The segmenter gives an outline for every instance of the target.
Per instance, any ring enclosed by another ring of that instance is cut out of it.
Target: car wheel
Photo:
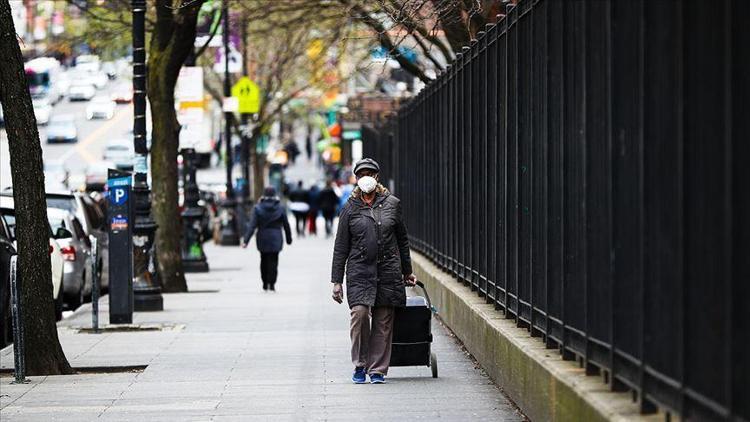
[[[63,298],[62,283],[61,281],[58,291],[57,299],[55,299],[55,315],[56,321],[60,321],[62,319],[63,305]]]

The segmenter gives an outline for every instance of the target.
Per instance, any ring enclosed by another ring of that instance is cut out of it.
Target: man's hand
[[[332,292],[332,296],[333,300],[340,304],[343,302],[343,288],[342,283],[334,283],[333,286]]]
[[[248,244],[244,242],[242,242],[241,245],[242,248],[247,248]]]
[[[417,281],[417,279],[415,275],[413,274],[407,274],[409,275],[404,275],[404,281],[406,285],[411,286],[415,286]]]

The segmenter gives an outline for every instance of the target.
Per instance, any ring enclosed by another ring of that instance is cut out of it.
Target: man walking
[[[295,188],[289,193],[290,209],[294,215],[296,231],[299,237],[303,237],[305,233],[305,226],[307,219],[307,215],[310,209],[308,196],[308,192],[304,189],[302,180],[300,180]]]
[[[252,214],[248,230],[244,237],[242,247],[246,248],[249,241],[257,228],[256,245],[261,255],[260,268],[264,291],[274,291],[278,273],[278,256],[283,247],[282,228],[285,234],[287,244],[291,246],[292,240],[291,229],[287,217],[285,208],[281,204],[274,187],[265,187],[264,193],[259,202],[254,208]]]
[[[366,382],[366,374],[369,374],[371,384],[384,383],[390,363],[394,316],[394,307],[406,305],[405,285],[413,285],[417,282],[412,270],[407,231],[401,215],[400,201],[378,182],[379,166],[374,160],[366,158],[356,162],[353,172],[357,179],[357,186],[341,211],[335,243],[332,266],[333,300],[339,303],[343,301],[342,281],[346,270],[347,299],[350,309],[351,356],[354,367],[352,382],[359,384]]]
[[[320,192],[319,201],[319,206],[325,221],[325,227],[326,237],[331,237],[333,226],[333,222],[339,202],[339,197],[334,189],[331,179],[327,180],[325,188]]]

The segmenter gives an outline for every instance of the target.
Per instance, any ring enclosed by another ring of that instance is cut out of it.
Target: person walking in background
[[[285,208],[281,204],[274,187],[265,187],[263,195],[253,210],[248,230],[243,239],[242,247],[245,249],[257,228],[256,245],[261,255],[260,268],[264,291],[275,291],[275,286],[278,274],[278,258],[283,246],[282,229],[285,235],[287,244],[292,245],[292,235]]]
[[[327,180],[325,188],[321,192],[319,201],[320,205],[320,209],[325,221],[325,225],[326,237],[330,237],[332,233],[333,220],[335,216],[338,207],[339,197],[334,189],[331,179]]]
[[[308,198],[309,210],[308,215],[309,225],[308,230],[311,235],[317,235],[317,218],[320,208],[320,190],[317,185],[313,184],[308,192]]]
[[[310,210],[308,196],[308,192],[304,189],[302,180],[297,183],[297,187],[291,190],[288,197],[290,201],[289,207],[295,218],[295,224],[297,235],[304,238],[305,232],[305,226],[307,219],[307,215]]]
[[[352,381],[357,384],[364,383],[368,373],[372,384],[384,383],[390,363],[395,307],[406,305],[405,285],[415,286],[417,280],[412,271],[407,230],[402,218],[400,201],[378,182],[379,166],[374,160],[366,158],[356,163],[354,170],[357,180],[357,186],[340,214],[333,255],[331,280],[333,284],[332,297],[338,304],[343,302],[343,278],[346,271],[347,299],[350,310],[351,359],[354,366]]]
[[[313,127],[312,125],[308,125],[306,140],[305,147],[305,151],[309,162],[312,159],[313,141]]]
[[[356,179],[353,175],[348,178],[348,183],[343,185],[341,188],[341,193],[339,203],[338,211],[340,213],[346,203],[347,203],[350,196],[356,186]]]

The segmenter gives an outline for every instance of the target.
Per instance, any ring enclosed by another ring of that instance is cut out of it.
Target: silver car
[[[99,280],[102,292],[108,291],[108,237],[106,229],[105,216],[105,211],[100,203],[88,194],[81,192],[47,192],[46,199],[48,208],[54,208],[63,209],[73,213],[83,227],[84,233],[88,236],[92,236],[96,237],[98,246],[98,260]]]
[[[63,283],[64,302],[68,309],[75,309],[79,306],[90,296],[92,284],[91,269],[91,243],[81,224],[74,214],[67,210],[58,208],[47,208],[48,220],[53,232],[57,232],[61,228],[65,229],[73,235],[69,238],[56,240],[60,247],[64,262]]]

